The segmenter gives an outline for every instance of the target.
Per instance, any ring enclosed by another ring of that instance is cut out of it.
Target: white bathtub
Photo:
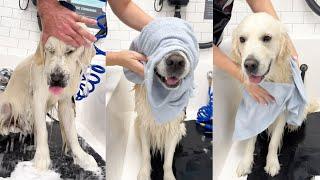
[[[214,97],[215,110],[214,123],[215,127],[214,136],[214,153],[213,157],[214,163],[213,165],[214,169],[214,179],[223,180],[229,180],[246,179],[246,177],[241,178],[237,178],[235,172],[243,150],[242,144],[236,142],[232,142],[232,137],[234,126],[234,119],[237,107],[239,103],[241,96],[238,82],[220,70],[214,68],[214,85],[213,85],[215,94]],[[320,98],[320,85],[319,80],[320,76],[320,57],[318,48],[320,44],[320,37],[311,36],[313,37],[297,37],[292,39],[300,56],[300,62],[308,65],[309,67],[305,77],[305,82],[307,93],[309,98]],[[231,43],[227,38],[220,47],[229,55]]]
[[[133,111],[134,105],[134,98],[132,90],[133,84],[129,83],[124,77],[122,77],[114,95],[110,102],[115,110],[121,110],[122,114],[115,112],[119,115],[113,115],[113,119],[108,119],[107,130],[108,134],[107,139],[107,179],[131,180],[136,178],[139,170],[141,157],[140,152],[140,146],[138,143],[134,127],[133,129],[135,114]],[[187,111],[187,119],[195,119],[198,108],[206,104],[207,102],[207,88],[208,90],[207,72],[212,70],[212,50],[201,51],[200,60],[195,75],[196,89],[195,96],[190,101]],[[112,111],[108,113],[115,113]]]

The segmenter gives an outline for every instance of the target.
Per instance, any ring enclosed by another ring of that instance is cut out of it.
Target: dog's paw
[[[265,165],[264,169],[269,175],[273,177],[274,176],[278,174],[280,170],[280,165],[277,157],[275,158],[269,158],[267,157],[266,167]]]
[[[252,165],[253,162],[250,160],[242,160],[238,165],[236,172],[238,177],[246,176],[247,175],[251,173]]]
[[[49,152],[41,151],[36,151],[33,161],[34,161],[34,164],[35,168],[41,171],[45,171],[48,170],[51,163]]]
[[[74,158],[74,163],[78,165],[85,170],[90,171],[96,172],[100,170],[100,169],[97,164],[96,160],[90,155],[83,151],[81,152],[80,152],[75,155],[74,154],[73,160]]]
[[[151,172],[151,168],[149,166],[145,165],[141,167],[138,175],[137,180],[151,180],[151,175],[150,177]]]
[[[173,170],[166,170],[165,169],[164,174],[163,180],[176,180],[176,179],[172,171]]]

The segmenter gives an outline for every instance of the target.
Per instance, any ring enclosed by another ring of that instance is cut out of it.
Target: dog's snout
[[[186,59],[182,56],[179,54],[171,54],[165,61],[165,63],[167,67],[167,71],[170,75],[177,76],[181,75],[185,69],[186,63]]]
[[[182,58],[170,58],[166,60],[166,65],[170,67],[171,65],[171,67],[182,68],[185,66],[185,60]]]
[[[64,74],[60,72],[56,72],[58,73],[51,73],[50,77],[52,82],[57,82],[65,80],[64,79]]]
[[[251,73],[255,73],[258,69],[259,63],[255,58],[250,58],[252,57],[248,58],[247,58],[244,63],[244,66],[247,71]]]
[[[55,71],[51,72],[49,76],[48,83],[51,86],[53,86],[64,87],[62,88],[66,87],[69,79],[69,75],[65,73],[65,72],[60,69],[56,68]]]

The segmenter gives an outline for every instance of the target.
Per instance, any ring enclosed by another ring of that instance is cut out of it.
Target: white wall
[[[181,12],[182,18],[187,20],[192,23],[197,37],[199,41],[212,41],[213,24],[211,20],[203,20],[203,13],[205,5],[205,0],[191,0],[188,6],[182,8]],[[108,46],[112,49],[126,49],[129,47],[130,43],[138,34],[138,32],[133,30],[129,28],[121,22],[118,19],[112,12],[108,6],[107,13],[109,25],[110,33],[106,42]],[[154,0],[135,0],[139,7],[140,7],[153,17],[166,16],[173,16],[174,12],[174,7],[169,7],[166,2],[162,10],[160,13],[154,11],[153,6]]]
[[[289,34],[294,35],[320,35],[320,16],[318,16],[314,13],[312,11],[308,6],[304,0],[272,0],[274,6],[277,12],[277,13],[281,20],[286,26]],[[247,4],[245,0],[235,0],[234,8],[232,17],[227,27],[224,36],[230,36],[233,30],[242,19],[252,11]]]
[[[35,51],[40,34],[37,22],[36,13],[36,9],[30,1],[29,9],[25,11],[20,10],[18,4],[18,0],[0,0],[0,14],[1,18],[0,25],[0,54],[5,55],[15,55],[23,57]],[[109,32],[107,39],[104,43],[108,50],[113,50],[128,49],[130,42],[138,33],[138,32],[131,29],[125,25],[114,15],[109,6],[107,9]],[[208,20],[203,20],[204,0],[190,0],[189,4],[186,8],[182,8],[182,17],[185,18],[192,23],[199,41],[212,41],[212,27],[213,29],[212,21]],[[153,9],[153,0],[134,0],[140,7],[153,16],[173,16],[173,7],[168,7],[166,3],[161,13],[156,13]],[[27,0],[22,0],[23,2]]]
[[[1,18],[0,25],[0,55],[10,55],[25,56],[29,53],[34,51],[37,45],[39,37],[39,30],[37,24],[36,12],[35,8],[30,4],[28,11],[23,11],[19,9],[18,4],[18,0],[0,0],[0,14]]]

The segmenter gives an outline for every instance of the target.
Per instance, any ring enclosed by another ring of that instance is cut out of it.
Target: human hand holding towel
[[[127,50],[122,50],[124,51],[114,52],[108,52],[106,56],[106,65],[108,66],[119,65],[131,70],[136,73],[143,77],[144,75],[144,67],[142,63],[139,61],[147,61],[147,57],[135,51]]]

